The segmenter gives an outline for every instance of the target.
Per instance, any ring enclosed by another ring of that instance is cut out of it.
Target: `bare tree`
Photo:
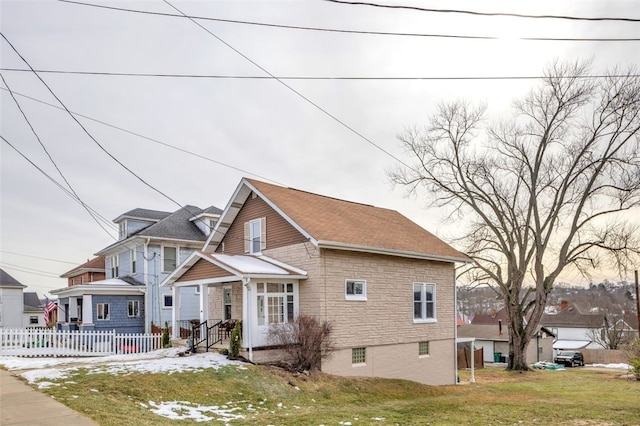
[[[587,330],[587,336],[594,342],[606,349],[618,350],[631,341],[628,327],[623,320],[623,316],[607,313],[603,315],[603,324],[601,328],[595,328]]]
[[[399,139],[415,161],[413,165],[392,170],[388,173],[394,183],[404,185],[412,192],[424,189],[433,205],[448,208],[452,219],[466,225],[460,242],[465,245],[466,253],[475,261],[462,271],[469,282],[489,282],[504,299],[509,318],[509,370],[527,370],[526,349],[536,332],[548,295],[560,273],[570,265],[583,271],[605,265],[624,266],[639,250],[637,227],[624,220],[622,213],[640,204],[640,80],[634,67],[622,73],[616,69],[604,78],[589,78],[590,64],[578,62],[570,64],[555,62],[546,71],[542,83],[521,100],[514,102],[515,115],[509,120],[485,126],[485,106],[474,107],[464,102],[441,104],[423,129],[406,130]]]

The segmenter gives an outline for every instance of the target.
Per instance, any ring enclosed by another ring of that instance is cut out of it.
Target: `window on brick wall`
[[[364,347],[359,347],[357,348],[352,348],[352,364],[362,364],[366,363],[366,348]]]
[[[414,283],[413,290],[414,298],[413,296],[414,312],[414,322],[434,322],[436,319],[436,285],[427,283]]]
[[[423,342],[419,342],[418,347],[419,356],[425,356],[429,355],[429,342],[427,341],[421,341]]]

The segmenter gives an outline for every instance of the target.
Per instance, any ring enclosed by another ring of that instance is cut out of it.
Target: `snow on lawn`
[[[629,364],[623,363],[620,363],[616,364],[587,364],[586,367],[602,368],[617,369],[624,370],[628,370],[632,368]]]
[[[194,372],[206,369],[218,369],[224,366],[233,365],[240,369],[245,368],[242,362],[229,360],[223,355],[216,353],[200,353],[182,357],[177,356],[179,352],[184,352],[186,348],[170,348],[142,354],[132,354],[101,357],[79,358],[34,358],[0,357],[0,365],[9,370],[19,370],[21,375],[31,384],[37,384],[39,388],[44,388],[61,385],[55,381],[64,380],[80,368],[87,369],[88,374],[107,373],[115,375],[123,375],[135,372],[144,373],[161,373],[168,374],[186,372]],[[216,420],[225,422],[245,418],[242,414],[233,412],[243,409],[239,407],[231,407],[234,403],[228,402],[219,406],[201,406],[188,402],[177,401],[156,403],[149,400],[149,406],[144,406],[154,413],[172,419],[192,419],[198,422]],[[247,411],[252,411],[252,407],[248,407]]]

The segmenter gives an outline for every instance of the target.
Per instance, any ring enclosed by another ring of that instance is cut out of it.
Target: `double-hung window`
[[[111,278],[117,278],[119,275],[119,255],[115,255],[110,257],[111,269]]]
[[[167,246],[163,246],[162,251],[162,272],[171,272],[175,270],[177,263],[178,255],[179,251],[177,247]]]
[[[265,217],[253,220],[244,223],[244,253],[261,253],[262,250],[266,249],[266,219]]]
[[[128,317],[139,317],[140,315],[140,301],[138,300],[128,300]]]
[[[130,250],[131,266],[131,273],[134,274],[137,272],[137,253],[136,249],[132,249]]]
[[[427,283],[414,283],[413,288],[414,322],[436,322],[436,285]]]
[[[97,320],[109,320],[110,318],[110,305],[107,303],[97,303],[97,310],[96,308],[97,316]]]

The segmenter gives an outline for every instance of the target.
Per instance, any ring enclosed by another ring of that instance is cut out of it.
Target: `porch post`
[[[200,291],[200,295],[199,299],[200,307],[200,322],[208,321],[209,317],[209,303],[208,292],[209,286],[202,284],[199,285]]]
[[[474,338],[471,342],[471,376],[470,381],[471,383],[475,383],[475,364],[474,366],[475,358],[475,340]]]
[[[172,302],[173,300],[172,309],[172,338],[179,338],[178,310],[180,305],[180,289],[175,286],[172,286]]]
[[[92,295],[87,295],[83,295],[82,314],[82,325],[84,326],[93,325],[93,310]]]
[[[243,334],[243,345],[247,346],[249,355],[249,361],[253,362],[253,354],[252,335],[253,331],[252,322],[252,315],[251,315],[253,304],[257,302],[251,296],[251,282],[250,278],[242,278],[243,298],[243,328],[242,326]]]

